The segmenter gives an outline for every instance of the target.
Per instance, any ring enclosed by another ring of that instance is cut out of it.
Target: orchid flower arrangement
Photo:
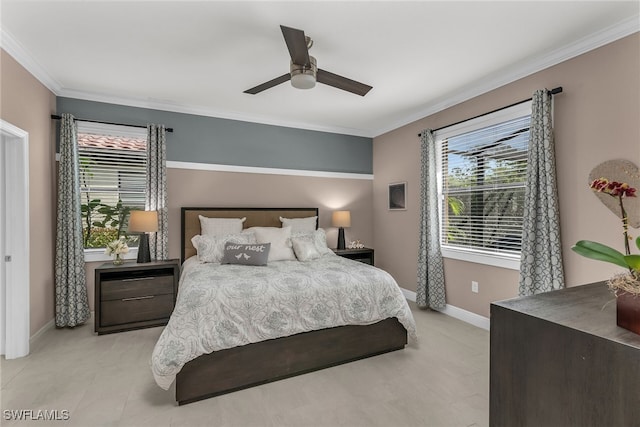
[[[625,268],[629,270],[631,280],[638,283],[637,291],[633,293],[640,293],[640,255],[631,254],[630,245],[631,238],[628,232],[629,227],[627,213],[624,207],[624,199],[630,197],[636,197],[637,190],[628,184],[609,180],[605,178],[600,178],[593,181],[590,185],[591,189],[597,192],[607,194],[618,199],[622,221],[625,252],[624,254],[608,246],[595,242],[584,240],[577,242],[571,249],[577,253],[588,258],[611,263]],[[640,249],[640,235],[635,241],[636,246]]]
[[[124,235],[117,240],[111,242],[106,245],[105,252],[108,255],[118,255],[128,253],[129,249]]]

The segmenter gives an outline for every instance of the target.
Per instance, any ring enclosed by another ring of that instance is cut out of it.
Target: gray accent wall
[[[149,123],[163,124],[174,129],[174,133],[167,133],[167,161],[175,161],[242,166],[333,172],[373,174],[373,144],[371,138],[269,125],[249,122],[120,105],[71,98],[57,97],[57,114],[70,113],[79,118],[128,124],[145,125]]]

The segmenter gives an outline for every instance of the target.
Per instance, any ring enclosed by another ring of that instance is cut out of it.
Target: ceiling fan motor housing
[[[301,89],[309,89],[314,87],[316,83],[317,67],[317,62],[315,58],[309,55],[309,64],[296,64],[291,61],[290,63],[291,85],[296,88]]]

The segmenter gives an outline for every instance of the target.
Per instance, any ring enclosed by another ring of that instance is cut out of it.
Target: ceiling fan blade
[[[318,68],[317,73],[317,81],[321,83],[335,87],[358,95],[365,96],[372,88],[371,86],[349,79],[327,71]]]
[[[244,91],[243,93],[253,94],[254,95],[265,90],[278,85],[287,81],[291,78],[289,73],[283,75],[264,83],[250,89]]]
[[[310,61],[309,56],[306,37],[305,36],[304,31],[280,25],[281,29],[288,48],[292,62],[298,65],[308,65]]]

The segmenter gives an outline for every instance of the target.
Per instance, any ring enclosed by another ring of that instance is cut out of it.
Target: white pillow
[[[211,218],[200,215],[199,216],[201,227],[201,235],[212,236],[225,236],[231,234],[236,234],[241,232],[243,228],[243,223],[246,219],[246,217],[242,218]]]
[[[317,215],[312,217],[300,218],[287,218],[279,217],[283,227],[288,227],[289,225],[292,229],[292,232],[305,231],[315,231],[317,223]]]
[[[292,248],[290,237],[291,237],[291,227],[251,227],[248,231],[253,231],[255,235],[256,243],[271,243],[271,247],[269,253],[268,262],[283,260],[296,260],[296,258]]]
[[[316,247],[313,236],[311,234],[307,234],[307,235],[296,237],[291,238],[293,248],[296,256],[299,261],[309,261],[318,258],[322,256]]]
[[[230,234],[223,236],[212,236],[196,235],[191,240],[192,243],[197,252],[198,260],[205,263],[220,263],[224,256],[224,247],[227,242],[242,244],[254,244],[256,243],[254,234],[250,233]]]
[[[331,254],[335,253],[327,246],[326,239],[326,234],[324,229],[320,228],[311,232],[298,232],[292,233],[292,238],[303,237],[308,236],[312,239],[314,243],[316,248],[320,255]]]

